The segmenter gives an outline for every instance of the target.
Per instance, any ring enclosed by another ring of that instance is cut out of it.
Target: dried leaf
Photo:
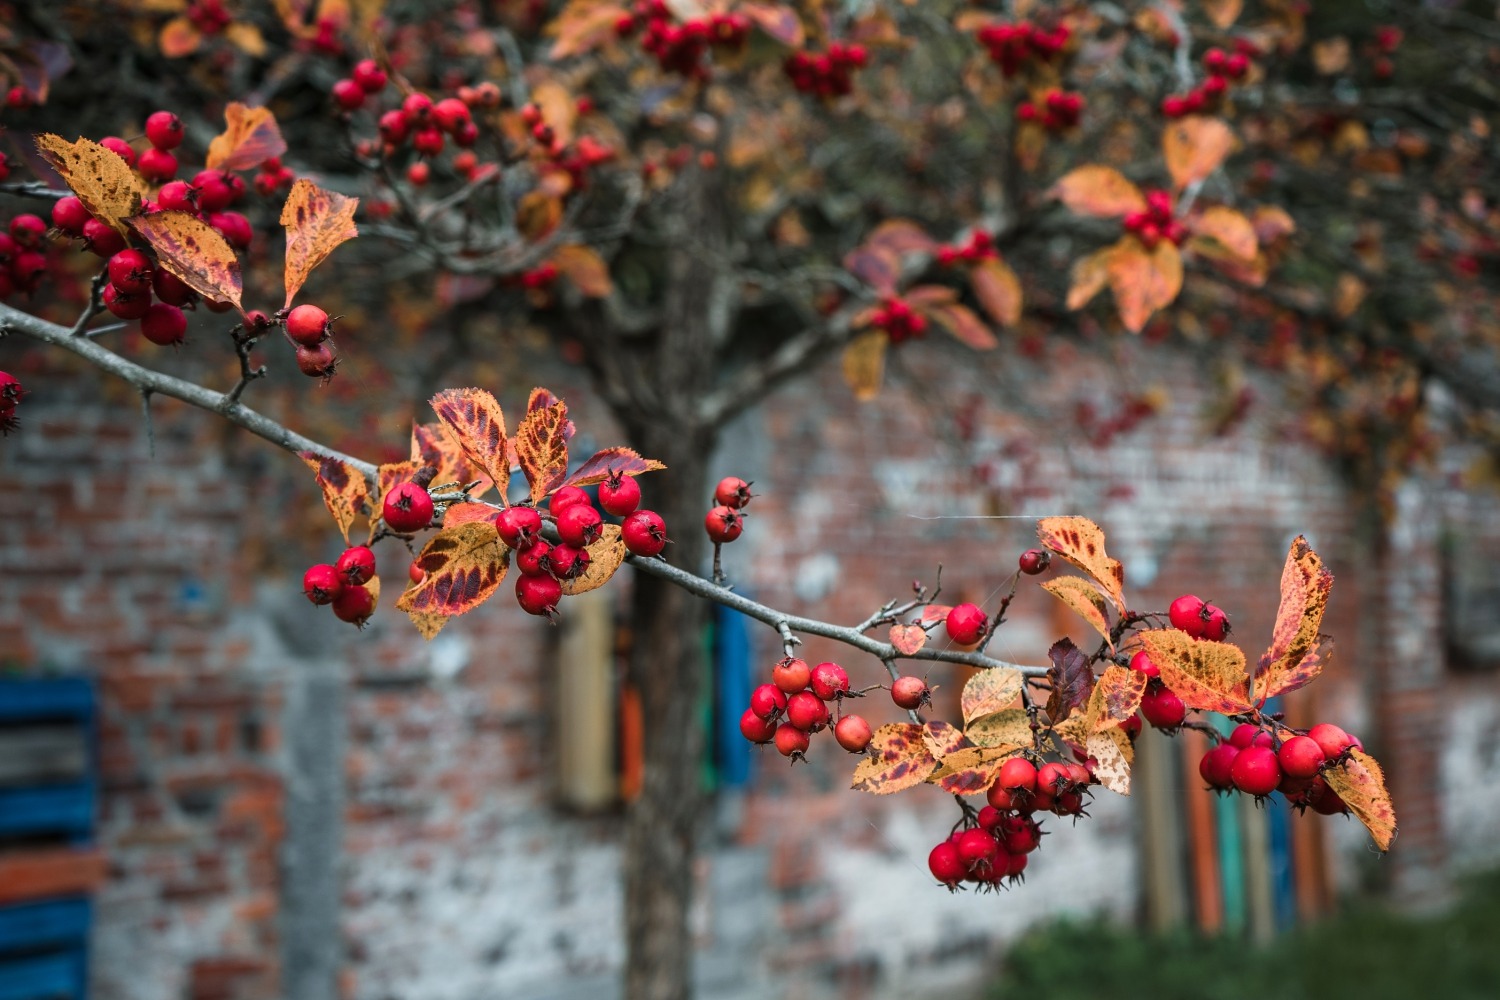
[[[1212,174],[1225,160],[1233,148],[1236,139],[1228,125],[1221,119],[1203,116],[1188,116],[1169,123],[1163,134],[1163,152],[1167,168],[1177,189],[1181,189]]]
[[[41,155],[59,175],[92,215],[111,226],[123,236],[128,235],[126,219],[139,212],[145,192],[140,180],[120,156],[90,140],[81,138],[70,144],[54,133],[37,136],[36,145]]]
[[[158,35],[158,46],[162,56],[168,59],[182,58],[196,52],[203,40],[203,36],[187,17],[174,17],[164,24]]]
[[[1351,50],[1350,42],[1344,35],[1316,41],[1312,46],[1313,61],[1318,73],[1322,75],[1336,75],[1343,72],[1349,65]]]
[[[850,251],[843,259],[843,266],[854,276],[882,295],[894,294],[901,271],[900,256],[896,251],[883,247],[864,244]]]
[[[481,495],[493,484],[490,478],[482,473],[480,467],[471,461],[454,435],[442,424],[414,424],[411,437],[411,460],[421,466],[430,466],[437,470],[434,482],[440,484],[457,482],[466,485],[479,479],[480,484],[469,494],[476,497]]]
[[[643,458],[634,450],[624,447],[611,447],[597,452],[569,476],[563,485],[586,486],[602,482],[613,474],[628,476],[638,476],[647,472],[663,470],[667,467],[659,461]]]
[[[947,615],[952,611],[952,606],[939,604],[931,604],[923,606],[920,620],[924,625],[946,620]]]
[[[1321,672],[1322,660],[1319,649],[1321,624],[1333,583],[1333,574],[1323,566],[1321,558],[1311,549],[1305,537],[1299,535],[1291,544],[1285,563],[1280,585],[1280,602],[1270,645],[1256,665],[1255,686],[1261,690],[1256,700],[1262,703],[1269,698],[1304,686]]]
[[[1022,315],[1023,293],[1019,279],[1015,273],[1004,261],[997,258],[990,258],[982,261],[969,270],[969,278],[976,297],[990,318],[1002,326],[1014,326],[1018,324]]]
[[[851,788],[878,794],[889,794],[920,785],[938,766],[938,761],[929,751],[924,740],[924,728],[917,723],[896,723],[882,726],[874,732],[865,758],[861,760],[854,773]]]
[[[1239,17],[1243,8],[1243,0],[1202,0],[1202,4],[1205,14],[1213,25],[1221,30],[1230,27]]]
[[[566,429],[569,423],[566,404],[559,400],[553,404],[528,411],[516,433],[515,444],[520,466],[531,486],[530,495],[534,501],[541,499],[563,484],[567,476],[568,452]]]
[[[487,504],[477,503],[457,503],[447,508],[442,519],[442,527],[449,528],[469,523],[480,522],[495,523],[503,511]]]
[[[1103,787],[1122,795],[1129,795],[1131,788],[1131,766],[1133,762],[1133,749],[1126,734],[1120,728],[1112,728],[1105,731],[1089,735],[1085,745],[1086,754],[1094,760],[1093,773]]]
[[[268,49],[264,37],[257,26],[245,21],[236,21],[225,27],[224,36],[229,42],[246,54],[256,58],[262,58]]]
[[[842,368],[845,379],[857,400],[867,401],[876,397],[882,384],[885,354],[888,346],[888,336],[884,330],[875,330],[858,336],[844,348],[842,356]]]
[[[1145,673],[1112,664],[1097,680],[1089,703],[1087,715],[1093,731],[1099,732],[1118,726],[1136,714],[1149,679]]]
[[[627,553],[620,526],[606,523],[601,532],[600,537],[587,547],[591,562],[585,573],[574,579],[561,581],[563,595],[572,596],[594,590],[608,582],[623,563]]]
[[[1397,825],[1393,805],[1385,786],[1383,773],[1377,762],[1366,753],[1353,748],[1347,760],[1321,773],[1332,790],[1336,792],[1353,813],[1369,830],[1380,851],[1387,851],[1397,832]]]
[[[1063,722],[1074,710],[1087,707],[1092,691],[1093,675],[1087,656],[1074,645],[1070,639],[1064,638],[1053,644],[1048,653],[1051,664],[1047,675],[1051,690],[1046,708],[1049,719],[1054,727]]]
[[[903,625],[898,624],[891,627],[889,637],[890,642],[902,655],[912,656],[924,646],[927,640],[927,633],[921,626],[913,624]]]
[[[1225,714],[1237,714],[1251,710],[1244,654],[1239,648],[1229,643],[1195,639],[1180,630],[1170,628],[1140,632],[1139,637],[1152,661],[1160,668],[1162,682],[1179,696],[1188,707]]]
[[[923,730],[927,749],[931,754],[940,759],[956,751],[972,746],[962,730],[944,721],[935,720],[926,723]]]
[[[787,5],[761,2],[747,2],[738,5],[734,11],[747,17],[772,39],[792,48],[801,48],[806,37],[802,23],[795,10]]]
[[[1260,206],[1254,211],[1253,224],[1258,240],[1263,244],[1269,244],[1296,231],[1296,223],[1285,210],[1277,206]]]
[[[568,245],[557,248],[550,257],[551,262],[587,297],[602,298],[609,295],[613,287],[608,266],[598,252],[589,247],[578,245]]]
[[[1197,234],[1216,240],[1233,255],[1244,260],[1252,260],[1258,252],[1258,242],[1253,224],[1241,213],[1226,206],[1211,206],[1190,220],[1191,229]]]
[[[565,147],[572,143],[577,116],[577,98],[567,87],[555,81],[546,80],[532,88],[532,101],[541,111],[543,122],[552,129],[558,143]]]
[[[934,252],[939,244],[919,225],[909,220],[897,218],[887,220],[876,226],[865,239],[864,245],[889,251],[899,255],[920,252]]]
[[[1119,561],[1109,557],[1105,550],[1105,534],[1094,522],[1079,516],[1041,518],[1038,524],[1038,537],[1042,545],[1089,575],[1122,614],[1127,609],[1123,595],[1123,567]]]
[[[1112,257],[1118,250],[1118,245],[1112,245],[1081,258],[1075,262],[1072,268],[1070,287],[1065,304],[1069,310],[1076,310],[1081,308],[1094,298],[1109,282],[1109,264]]]
[[[1147,209],[1145,199],[1139,188],[1116,169],[1104,165],[1090,164],[1074,169],[1054,184],[1049,193],[1077,214],[1102,218],[1118,217]]]
[[[1094,585],[1080,577],[1063,576],[1041,584],[1042,588],[1057,597],[1077,613],[1104,638],[1112,652],[1114,647],[1106,611],[1107,606],[1105,598]]]
[[[132,217],[129,224],[154,248],[160,266],[209,300],[228,302],[241,309],[242,285],[239,260],[231,246],[219,232],[190,212],[173,210]]]
[[[288,148],[272,112],[264,107],[252,108],[237,102],[231,102],[225,110],[226,130],[211,141],[206,158],[207,169],[230,171],[248,170],[257,167],[267,159],[282,156]]]
[[[945,792],[958,795],[970,795],[984,792],[993,785],[1005,760],[1019,752],[1021,747],[972,747],[956,751],[942,758],[938,768],[925,780],[937,785]]]
[[[280,216],[280,223],[285,227],[287,244],[285,263],[285,280],[286,296],[284,305],[288,308],[314,268],[342,243],[359,235],[354,218],[360,200],[325,190],[303,177],[294,183]]]
[[[1006,668],[993,668],[979,671],[968,679],[961,696],[961,709],[966,727],[976,719],[1001,712],[1018,697],[1024,684],[1024,676],[1018,671]]]
[[[973,744],[986,748],[1014,749],[1033,746],[1033,736],[1026,710],[1017,707],[977,717],[966,725],[965,733]]]
[[[344,461],[305,450],[298,455],[315,473],[324,498],[325,505],[334,518],[347,544],[349,540],[349,530],[357,515],[369,513],[367,479]]]
[[[987,351],[998,347],[998,341],[994,334],[972,310],[959,303],[937,304],[918,307],[917,311],[925,315],[965,345],[976,351]]]
[[[501,543],[495,525],[483,522],[471,522],[454,527],[445,527],[429,540],[415,562],[426,573],[421,583],[406,590],[396,604],[400,611],[459,615],[476,608],[492,595],[506,575],[509,564],[509,550]]]
[[[559,61],[592,51],[615,37],[615,26],[621,17],[630,15],[629,9],[623,5],[592,0],[571,0],[545,28],[545,34],[557,38],[549,54],[550,61]]]
[[[510,474],[505,419],[499,403],[489,391],[477,388],[445,389],[432,397],[430,403],[437,416],[469,461],[486,474],[497,486],[501,503],[505,503]]]
[[[1106,263],[1108,278],[1123,325],[1132,332],[1141,332],[1152,313],[1171,304],[1180,292],[1183,279],[1181,255],[1177,247],[1169,241],[1162,241],[1148,251],[1133,235],[1127,235],[1117,244]]]
[[[409,460],[397,463],[387,463],[379,466],[377,480],[378,495],[382,500],[390,490],[401,483],[410,481],[421,467],[419,463]]]
[[[408,617],[424,639],[429,641],[435,637],[447,623],[451,616],[438,613],[420,612],[409,612]]]

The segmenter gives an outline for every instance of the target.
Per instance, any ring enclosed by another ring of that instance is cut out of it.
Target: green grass
[[[1138,997],[1165,1000],[1500,1000],[1500,871],[1467,880],[1467,895],[1451,912],[1430,919],[1402,916],[1365,903],[1329,920],[1290,932],[1263,950],[1236,939],[1203,937],[1187,933],[1163,936],[1135,932],[1103,919],[1059,922],[1034,930],[1014,945],[989,996],[994,1000],[1103,1000]]]

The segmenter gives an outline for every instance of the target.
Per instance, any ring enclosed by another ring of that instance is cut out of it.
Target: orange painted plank
[[[1191,868],[1193,875],[1193,898],[1199,929],[1206,934],[1219,933],[1223,928],[1223,904],[1212,793],[1205,788],[1198,774],[1198,763],[1211,744],[1207,736],[1185,729],[1181,736],[1185,782],[1184,810],[1187,821]]]
[[[47,898],[91,893],[105,880],[107,868],[106,860],[100,849],[41,848],[0,852],[0,904],[5,904]]]

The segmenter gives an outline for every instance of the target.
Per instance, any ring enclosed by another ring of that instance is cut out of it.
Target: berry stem
[[[70,336],[77,337],[85,335],[85,329],[90,321],[104,309],[102,298],[103,289],[108,282],[108,270],[107,265],[98,272],[92,280],[90,297],[89,301],[70,331]]]

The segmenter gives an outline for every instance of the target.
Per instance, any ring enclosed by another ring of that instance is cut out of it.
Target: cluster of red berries
[[[45,250],[46,223],[38,216],[31,214],[20,214],[11,219],[5,232],[0,232],[0,300],[4,300],[17,291],[30,294],[35,291],[49,270],[49,263]]]
[[[1061,52],[1070,40],[1071,32],[1066,25],[1060,24],[1049,31],[1029,21],[1023,21],[1013,25],[993,24],[980,28],[976,34],[977,41],[987,49],[991,59],[1007,78],[1017,75],[1032,58],[1048,63]]]
[[[784,71],[798,91],[826,98],[849,95],[853,90],[852,72],[868,65],[868,51],[862,44],[835,42],[830,43],[826,51],[818,54],[802,51],[794,52],[784,61]]]
[[[742,50],[748,40],[751,24],[747,16],[720,12],[675,23],[665,0],[638,0],[631,13],[621,16],[615,24],[616,34],[623,38],[632,36],[643,29],[641,44],[645,51],[655,57],[662,71],[698,80],[706,80],[710,72],[703,59],[712,47],[731,52]]]
[[[892,344],[897,344],[912,338],[924,338],[929,323],[926,317],[914,311],[908,303],[899,297],[886,297],[871,316],[870,325],[886,332]]]
[[[27,394],[19,380],[8,372],[0,371],[0,434],[7,434],[19,426],[16,412],[21,399]]]
[[[271,157],[262,162],[253,181],[256,192],[263,197],[269,197],[279,191],[290,188],[296,178],[295,173],[284,165],[279,157]]]
[[[1203,56],[1203,64],[1208,75],[1199,86],[1182,95],[1170,95],[1162,100],[1161,111],[1165,117],[1174,119],[1202,112],[1216,107],[1227,92],[1232,82],[1243,80],[1249,72],[1251,56],[1257,52],[1252,44],[1240,43],[1233,54],[1217,47],[1209,49]]]
[[[1085,764],[1046,761],[1039,766],[1023,755],[1006,760],[987,794],[987,805],[928,854],[929,869],[936,879],[954,891],[965,881],[987,889],[997,888],[1003,879],[1019,880],[1044,833],[1035,814],[1049,812],[1059,816],[1085,816],[1086,797],[1095,779]]]
[[[581,186],[586,182],[589,169],[616,159],[616,150],[588,135],[579,136],[571,148],[564,145],[551,126],[544,121],[541,109],[534,103],[529,103],[521,109],[521,119],[542,152],[571,176],[575,186]],[[579,115],[593,108],[593,100],[585,96],[578,99]]]
[[[1147,676],[1148,684],[1140,704],[1139,715],[1156,728],[1170,732],[1180,727],[1186,719],[1187,708],[1181,697],[1164,684],[1160,677],[1160,669],[1145,651],[1135,652],[1128,667]],[[1194,595],[1183,595],[1172,602],[1169,608],[1169,619],[1172,626],[1197,639],[1223,641],[1231,630],[1228,618],[1224,611]],[[1140,727],[1140,719],[1133,718],[1121,726],[1133,737]]]
[[[353,546],[345,550],[334,564],[317,564],[306,570],[303,579],[303,592],[312,603],[319,606],[332,605],[333,613],[341,620],[362,628],[374,611],[374,596],[366,585],[376,574],[376,562],[374,552],[368,546]]]
[[[305,304],[291,309],[283,319],[283,328],[288,339],[295,349],[298,368],[306,376],[326,381],[334,375],[338,363],[331,340],[333,318],[329,317],[326,311],[315,305]]]
[[[1387,79],[1393,75],[1395,66],[1392,57],[1404,40],[1404,32],[1400,27],[1392,25],[1383,25],[1376,28],[1373,41],[1375,56],[1371,63],[1374,75],[1379,79]]]
[[[478,158],[468,151],[478,140],[480,133],[473,116],[473,108],[497,108],[502,100],[497,85],[487,82],[478,85],[458,87],[457,95],[436,100],[423,92],[414,92],[404,97],[399,105],[379,113],[377,119],[378,139],[362,140],[356,147],[361,156],[392,158],[408,145],[417,157],[406,169],[407,180],[415,186],[425,185],[431,178],[430,161],[442,154],[449,141],[461,149],[452,162],[456,171],[467,178],[473,178],[480,167]],[[371,58],[356,63],[350,76],[335,83],[331,95],[336,105],[347,115],[359,110],[386,90],[388,81],[387,73]]]
[[[971,235],[967,243],[962,245],[952,244],[942,246],[938,249],[937,256],[938,263],[946,268],[960,262],[970,264],[999,257],[998,251],[994,248],[992,236],[986,230],[976,229]]]
[[[19,111],[27,110],[41,103],[37,94],[26,87],[20,84],[10,87],[6,97],[6,104],[9,109]]]
[[[155,262],[145,251],[127,247],[110,257],[107,266],[108,281],[102,289],[101,301],[107,310],[121,319],[139,320],[142,335],[151,342],[163,346],[179,345],[185,341],[187,319],[182,307],[196,302],[197,294],[183,282]]]
[[[1323,815],[1343,814],[1348,807],[1321,775],[1323,769],[1340,760],[1350,748],[1363,750],[1362,742],[1329,722],[1316,725],[1306,733],[1285,736],[1249,723],[1243,723],[1233,730],[1228,739],[1209,750],[1199,761],[1199,774],[1212,790],[1225,792],[1238,791],[1260,798],[1279,790],[1292,805],[1304,811],[1309,808]]]
[[[1188,232],[1185,226],[1175,218],[1173,200],[1168,192],[1161,190],[1150,190],[1145,193],[1146,209],[1128,214],[1122,219],[1125,230],[1135,235],[1148,249],[1152,249],[1164,238],[1178,246],[1186,239]]]
[[[232,16],[224,5],[223,0],[193,0],[183,14],[202,35],[211,37],[219,34],[226,30],[232,22]]]
[[[1050,132],[1061,132],[1078,126],[1086,101],[1081,93],[1054,89],[1047,92],[1039,105],[1030,101],[1022,102],[1016,112],[1021,121],[1037,121]]]
[[[714,498],[715,506],[705,515],[705,529],[710,539],[716,544],[728,543],[737,539],[743,531],[744,517],[743,509],[753,497],[750,491],[751,484],[737,477],[726,477],[716,486]]]
[[[864,753],[874,733],[868,722],[858,715],[840,713],[836,719],[830,713],[828,703],[833,701],[839,710],[845,697],[851,697],[849,676],[843,667],[833,662],[822,662],[811,668],[803,659],[786,656],[772,667],[772,683],[763,684],[755,689],[740,720],[740,730],[746,739],[755,744],[774,743],[779,752],[794,762],[805,759],[812,734],[832,726],[835,740],[849,753]]]
[[[522,287],[529,290],[539,290],[548,288],[555,283],[559,276],[559,269],[553,263],[545,263],[523,273],[518,277]]]

